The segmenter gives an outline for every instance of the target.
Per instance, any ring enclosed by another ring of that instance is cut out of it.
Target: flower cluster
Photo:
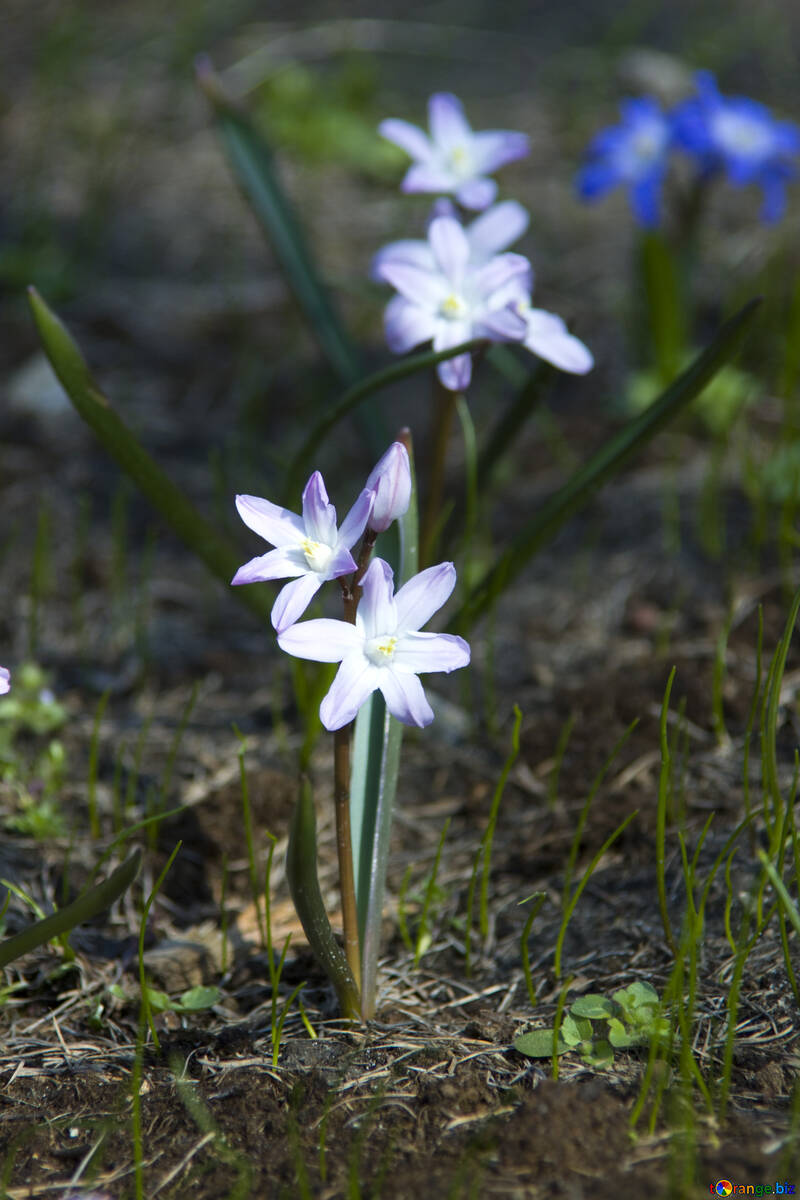
[[[271,615],[281,648],[294,656],[322,662],[342,663],[319,712],[326,729],[337,730],[350,722],[372,691],[381,690],[390,713],[403,723],[425,727],[434,717],[417,675],[426,671],[450,671],[469,664],[469,645],[457,636],[419,632],[421,628],[449,597],[457,579],[452,563],[443,563],[415,575],[394,595],[392,569],[380,558],[373,559],[360,580],[362,592],[353,623],[322,618],[296,623],[325,582],[349,576],[354,584],[365,549],[367,556],[377,535],[408,510],[411,493],[410,466],[405,446],[395,441],[373,469],[362,492],[339,527],[320,472],[313,472],[304,490],[301,516],[257,496],[237,495],[236,507],[244,522],[276,549],[249,561],[234,575],[233,585],[291,577],[277,597]],[[364,534],[359,563],[350,552]]]
[[[426,240],[405,239],[386,246],[373,258],[371,277],[394,287],[397,293],[385,311],[385,334],[390,350],[401,354],[428,341],[438,353],[480,338],[492,342],[517,342],[562,370],[582,374],[593,367],[593,356],[556,315],[531,306],[533,271],[527,258],[507,250],[527,229],[530,216],[515,200],[490,205],[498,189],[484,174],[527,153],[528,144],[525,136],[507,131],[473,133],[455,96],[439,93],[429,100],[430,138],[406,121],[384,120],[379,131],[407,151],[416,160],[403,181],[403,190],[453,195],[466,208],[483,210],[469,225],[462,225],[452,201],[440,199],[434,206]],[[437,372],[442,385],[451,391],[462,391],[470,384],[472,368],[471,354],[463,353],[438,364]]]
[[[675,150],[689,157],[700,179],[723,173],[733,186],[760,185],[764,196],[761,218],[770,223],[782,217],[786,204],[785,183],[797,176],[800,151],[800,126],[775,119],[766,107],[745,97],[723,97],[709,71],[696,74],[696,93],[667,112],[651,96],[627,101],[621,105],[621,122],[598,133],[590,144],[576,183],[579,196],[591,202],[617,186],[626,186],[635,219],[647,229],[659,226],[662,185]]]

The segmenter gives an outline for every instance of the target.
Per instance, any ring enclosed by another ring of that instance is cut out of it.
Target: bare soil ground
[[[68,833],[38,841],[7,830],[0,853],[0,873],[47,907],[75,893],[119,828],[149,815],[195,685],[198,691],[161,803],[183,810],[137,840],[146,856],[139,883],[105,918],[71,935],[72,953],[48,946],[7,968],[0,1020],[0,1190],[13,1199],[95,1193],[115,1200],[135,1196],[134,1087],[140,1111],[144,1195],[174,1198],[297,1196],[598,1197],[701,1195],[717,1178],[756,1183],[800,1177],[795,1089],[800,1024],[775,926],[769,926],[747,961],[741,991],[728,1114],[720,1124],[694,1095],[696,1119],[688,1124],[678,1075],[667,1076],[659,1119],[629,1127],[645,1069],[646,1050],[619,1051],[606,1069],[563,1055],[555,1081],[548,1062],[519,1055],[512,1041],[526,1029],[551,1026],[565,977],[569,999],[646,980],[662,992],[673,966],[657,907],[655,848],[660,702],[673,665],[672,730],[680,759],[677,810],[691,849],[710,814],[714,817],[698,863],[702,879],[743,814],[742,743],[756,680],[757,607],[763,605],[765,656],[776,647],[788,611],[786,574],[750,545],[751,513],[734,479],[722,492],[728,544],[724,562],[705,554],[698,519],[708,448],[689,430],[649,452],[558,537],[472,637],[475,666],[468,680],[433,678],[435,725],[405,742],[389,881],[378,1016],[366,1029],[343,1024],[292,912],[282,871],[300,733],[287,669],[269,634],[190,559],[121,481],[71,413],[48,409],[46,386],[19,382],[18,369],[36,365],[34,340],[20,301],[10,304],[0,354],[18,399],[2,409],[3,661],[39,660],[69,716],[61,732],[68,770],[57,799]],[[70,297],[66,312],[106,389],[164,467],[253,554],[230,512],[234,491],[267,493],[280,474],[282,445],[295,444],[316,402],[332,393],[250,220],[239,207],[198,104],[164,85],[125,127],[130,141],[103,225],[102,265]],[[576,214],[572,233],[562,223],[569,182],[554,129],[576,137],[544,89],[532,115],[519,61],[508,126],[535,123],[555,184],[518,174],[538,200],[541,287],[600,352],[594,383],[560,381],[549,405],[578,460],[597,447],[616,420],[601,405],[621,375],[620,335],[614,331],[628,246],[613,215]],[[402,211],[374,182],[300,164],[288,173],[330,277],[343,287],[379,242],[401,233]],[[733,957],[723,925],[727,885],[718,875],[709,893],[693,1048],[712,1094],[721,1075]],[[292,1004],[272,1066],[270,977],[250,889],[235,724],[242,735],[260,872],[273,834],[272,915],[275,946],[291,933],[278,1008],[297,985],[314,1038]],[[197,983],[220,987],[219,1001],[206,1013],[156,1015],[160,1052],[149,1041],[139,1063],[138,940],[142,902],[179,839],[182,846],[147,921],[146,964],[150,983],[176,997]],[[551,442],[531,429],[494,501],[493,533],[501,541],[563,476]],[[524,713],[520,751],[501,804],[492,857],[488,938],[464,954],[469,876],[510,740],[512,704]],[[568,926],[562,980],[552,970],[566,864],[581,806],[613,747],[635,718],[640,721],[605,776],[582,835],[575,878],[627,814],[637,814],[594,871]],[[337,904],[327,740],[314,751],[323,892],[333,915]],[[791,649],[780,702],[780,783],[789,791],[797,737],[798,651]],[[322,464],[341,507],[367,467],[353,426],[344,443],[326,450]],[[450,819],[430,917],[430,942],[417,967],[400,934],[402,915],[414,935],[444,820]],[[49,200],[68,246],[83,176],[65,145],[55,150],[63,173]],[[425,466],[428,396],[411,387],[386,396],[388,425],[410,422]],[[87,836],[89,759],[98,700],[111,693],[97,735],[100,842]],[[669,825],[666,875],[671,919],[678,930],[686,907],[676,826]],[[351,284],[347,315],[377,346],[376,295]],[[519,949],[528,896],[547,895],[528,942],[537,1006],[530,1005]],[[718,636],[730,613],[723,693],[726,738],[713,725],[713,682]],[[732,869],[733,920],[756,867],[746,839]],[[87,112],[118,97],[105,48]],[[502,110],[502,54],[487,57],[488,110]],[[19,815],[19,791],[0,785],[0,817]],[[554,786],[555,751],[568,718],[574,724]],[[15,898],[5,919],[10,934],[30,918]],[[37,511],[47,570],[32,569]],[[454,439],[450,492],[457,501],[463,483]],[[758,743],[752,743],[751,782],[759,802]],[[13,105],[15,149],[29,144]],[[22,20],[17,33],[22,58],[33,34]],[[488,419],[491,401],[475,398],[476,421]]]

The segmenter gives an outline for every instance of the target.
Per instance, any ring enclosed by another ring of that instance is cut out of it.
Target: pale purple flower
[[[11,687],[10,680],[10,673],[8,669],[0,666],[0,695],[8,693]]]
[[[381,458],[367,479],[366,488],[374,492],[374,500],[372,510],[368,523],[371,529],[379,533],[385,531],[393,521],[407,513],[410,501],[412,484],[408,454],[404,445],[396,440]]]
[[[253,559],[238,570],[232,581],[233,585],[287,578],[293,578],[279,593],[271,613],[272,624],[278,632],[294,623],[303,613],[323,583],[353,572],[358,568],[350,550],[362,535],[370,515],[375,493],[365,487],[337,531],[336,510],[330,503],[321,474],[315,470],[302,493],[302,517],[259,497],[244,495],[236,496],[236,507],[244,523],[276,549]]]
[[[452,217],[442,216],[432,220],[428,233],[429,261],[405,261],[395,258],[380,264],[380,278],[395,287],[399,294],[388,305],[385,314],[385,332],[389,348],[396,353],[403,353],[424,342],[432,341],[434,351],[441,351],[477,338],[485,338],[491,341],[516,341],[525,337],[526,324],[513,307],[521,292],[530,290],[531,270],[528,260],[514,253],[496,255],[479,265],[472,265],[470,244],[460,223]],[[471,380],[471,356],[463,354],[439,364],[437,372],[444,387],[454,391],[464,390]]]
[[[378,557],[372,561],[362,580],[363,594],[358,606],[355,624],[329,619],[315,619],[294,625],[278,634],[279,646],[290,655],[316,661],[342,663],[332,685],[320,706],[321,723],[330,731],[341,728],[353,720],[362,705],[374,690],[380,690],[390,713],[402,723],[425,728],[435,717],[417,675],[432,671],[450,672],[469,664],[470,646],[459,636],[420,632],[420,628],[447,601],[456,583],[456,573],[452,563],[443,563],[416,574],[393,595],[393,572],[387,563]]]
[[[481,210],[491,204],[497,194],[497,184],[487,176],[502,166],[525,156],[529,151],[529,142],[524,134],[503,130],[496,130],[474,133],[466,119],[460,101],[451,93],[436,93],[430,97],[428,105],[430,137],[415,125],[400,119],[383,120],[378,131],[409,154],[414,161],[403,180],[401,189],[408,193],[428,193],[453,194],[466,209]]]
[[[565,323],[561,317],[545,310],[531,307],[530,298],[526,295],[517,300],[516,311],[525,320],[527,328],[523,343],[529,351],[561,370],[575,374],[586,374],[594,365],[593,355],[583,342],[569,332]]]
[[[527,210],[516,201],[508,200],[491,206],[463,227],[470,251],[469,262],[472,267],[483,265],[495,255],[506,250],[526,232],[530,219]],[[429,242],[421,239],[404,239],[385,245],[373,258],[369,272],[373,279],[380,281],[384,279],[382,268],[385,263],[397,262],[420,266],[427,270],[436,270],[436,263]],[[448,216],[457,219],[457,212],[449,201],[443,199],[434,205],[432,220],[440,216]]]

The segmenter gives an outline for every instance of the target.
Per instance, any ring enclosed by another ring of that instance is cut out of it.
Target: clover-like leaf
[[[612,1001],[600,994],[587,994],[580,997],[571,1005],[570,1012],[575,1016],[590,1019],[607,1019],[615,1015],[617,1011],[617,1007]]]
[[[626,1048],[636,1044],[641,1041],[641,1037],[626,1030],[622,1022],[617,1018],[609,1018],[609,1029],[608,1038],[611,1045],[618,1049]]]
[[[527,1057],[536,1058],[548,1058],[552,1057],[554,1046],[554,1029],[537,1029],[521,1035],[514,1040],[514,1048]],[[561,1055],[571,1048],[559,1037],[556,1043],[556,1053]]]

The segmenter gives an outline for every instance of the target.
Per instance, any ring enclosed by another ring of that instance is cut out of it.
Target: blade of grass
[[[753,299],[724,324],[711,344],[644,413],[630,421],[612,438],[550,498],[468,596],[449,623],[448,631],[464,633],[482,616],[525,566],[531,557],[554,536],[567,519],[584,507],[590,498],[605,482],[614,477],[631,458],[701,392],[724,363],[730,360],[740,345],[756,313],[761,300]]]

